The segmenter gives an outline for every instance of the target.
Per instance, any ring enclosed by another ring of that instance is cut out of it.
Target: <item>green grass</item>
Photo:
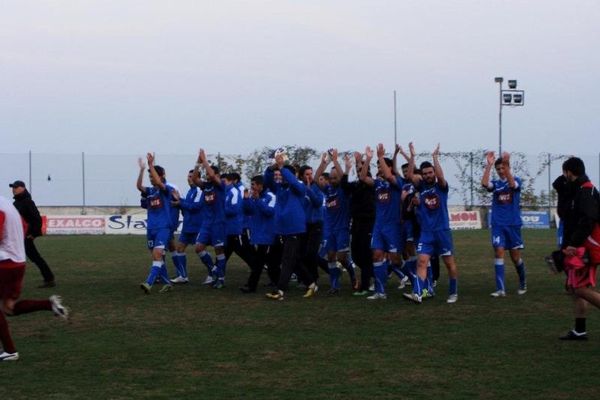
[[[299,288],[291,291],[284,302],[270,302],[261,294],[245,297],[236,288],[247,279],[247,272],[236,258],[228,266],[228,286],[220,291],[200,286],[206,271],[189,252],[191,283],[166,294],[144,295],[138,286],[148,273],[148,258],[143,237],[125,236],[44,237],[36,242],[56,273],[58,286],[51,292],[61,294],[74,315],[68,325],[42,312],[10,319],[12,333],[22,358],[19,362],[0,364],[0,398],[5,399],[129,399],[133,398],[224,399],[249,398],[274,399],[314,399],[481,398],[570,399],[579,397],[598,398],[600,390],[593,380],[600,351],[600,314],[592,309],[588,323],[591,340],[585,343],[565,343],[557,340],[573,323],[570,298],[564,293],[562,277],[550,275],[542,259],[554,246],[554,231],[525,230],[529,293],[517,297],[517,279],[512,267],[507,268],[507,298],[493,299],[488,295],[494,288],[492,252],[486,231],[461,231],[454,234],[459,272],[459,302],[451,306],[445,303],[447,284],[443,267],[437,297],[419,306],[403,301],[400,292],[390,283],[388,300],[372,303],[351,296],[346,278],[341,297],[329,298],[323,292],[313,299],[302,299]],[[35,289],[41,278],[35,266],[28,266],[22,298],[38,298],[51,294],[45,289]]]

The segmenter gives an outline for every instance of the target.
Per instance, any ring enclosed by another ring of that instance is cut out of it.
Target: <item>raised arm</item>
[[[383,175],[383,178],[392,184],[397,186],[398,183],[393,173],[391,168],[386,164],[385,159],[385,149],[382,143],[379,143],[377,147],[377,154],[379,167]]]
[[[408,161],[407,180],[411,181],[415,186],[418,186],[422,178],[418,175],[414,174],[415,168],[416,170],[415,160],[416,154],[413,143],[411,141],[409,144],[409,148],[410,156],[408,157]]]
[[[434,170],[439,186],[445,188],[447,187],[447,182],[444,177],[443,171],[441,167],[441,165],[439,161],[440,149],[440,145],[438,144],[432,154],[433,160]]]
[[[333,164],[336,170],[340,175],[340,179],[341,179],[341,175],[345,172],[344,171],[341,166],[338,159],[338,153],[337,149],[332,149],[332,157]]]
[[[489,190],[490,188],[490,180],[491,170],[494,164],[495,160],[495,155],[493,151],[490,151],[486,153],[486,164],[481,182],[482,186],[487,189]]]
[[[216,185],[221,185],[221,182],[219,178],[214,171],[208,162],[205,152],[202,148],[201,150],[200,148],[198,158],[198,162],[202,164],[203,167],[206,172],[208,179],[214,183]]]
[[[319,177],[324,173],[327,166],[329,162],[328,160],[328,156],[327,152],[324,152],[321,157],[321,160],[319,165],[316,171],[315,170],[314,180],[318,182]]]
[[[144,172],[146,168],[146,165],[142,157],[139,157],[138,160],[139,172],[136,184],[137,189],[142,193],[146,193],[146,187],[143,186],[143,180]]]
[[[369,177],[367,173],[373,156],[373,151],[368,145],[365,149],[365,160],[360,170],[359,179],[366,184],[370,186],[374,186],[374,181],[372,177]]]
[[[153,179],[156,183],[159,188],[159,189],[163,191],[166,190],[166,186],[159,175],[158,174],[154,166],[154,162],[155,158],[154,153],[147,153],[147,159],[150,172],[151,175]]]

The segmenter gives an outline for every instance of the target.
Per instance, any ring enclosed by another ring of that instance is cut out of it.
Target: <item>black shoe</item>
[[[333,296],[338,295],[340,292],[340,290],[335,288],[330,288],[327,293],[328,295]]]
[[[573,330],[570,330],[566,335],[559,337],[559,340],[572,341],[588,341],[587,332],[579,333]]]
[[[42,284],[37,287],[39,288],[51,288],[56,286],[56,284],[54,280],[52,281],[47,281]]]
[[[245,294],[255,293],[257,291],[254,289],[252,289],[246,286],[244,286],[239,288],[240,291]]]

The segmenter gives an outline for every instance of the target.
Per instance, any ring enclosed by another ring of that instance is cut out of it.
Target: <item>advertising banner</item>
[[[53,235],[86,234],[105,234],[105,216],[67,215],[63,216],[46,216],[46,234]]]
[[[482,229],[482,223],[479,211],[449,211],[450,224],[450,228],[454,230],[461,229]]]
[[[522,211],[521,217],[523,224],[523,228],[548,229],[550,228],[550,216],[548,212],[544,211]]]

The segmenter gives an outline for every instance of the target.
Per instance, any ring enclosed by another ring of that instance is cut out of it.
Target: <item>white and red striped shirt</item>
[[[17,263],[24,263],[26,259],[24,244],[24,234],[23,223],[20,215],[11,202],[2,196],[0,196],[0,261],[11,260]]]

